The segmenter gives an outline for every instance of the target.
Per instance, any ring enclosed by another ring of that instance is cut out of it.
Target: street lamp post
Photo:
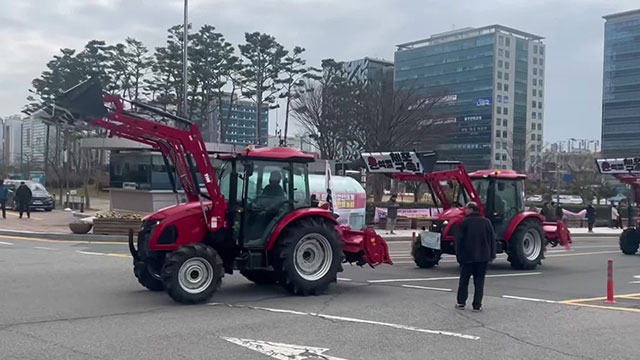
[[[182,107],[183,111],[183,115],[186,119],[188,117],[187,104],[188,78],[188,0],[184,0],[184,25],[183,29],[184,33],[183,38],[183,103]]]

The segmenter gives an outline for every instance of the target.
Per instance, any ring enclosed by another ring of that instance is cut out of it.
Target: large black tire
[[[165,289],[170,297],[177,302],[185,304],[193,304],[206,302],[212,297],[216,290],[220,287],[222,278],[224,276],[223,263],[217,252],[211,247],[201,243],[183,246],[169,255],[166,260],[162,270],[162,278]]]
[[[276,284],[279,278],[277,273],[275,271],[263,270],[244,270],[244,269],[240,271],[242,275],[250,281],[254,282],[255,284],[262,285],[269,285]]]
[[[339,235],[334,225],[320,218],[306,218],[289,225],[278,239],[274,254],[274,267],[279,277],[278,282],[289,292],[296,295],[316,295],[326,291],[331,282],[337,282],[337,273],[342,270],[341,265],[343,257]]]
[[[423,268],[431,268],[437,265],[441,259],[442,253],[439,251],[422,246],[418,245],[415,250],[413,254],[415,263],[418,267]]]
[[[134,274],[140,284],[146,288],[152,291],[160,291],[164,290],[163,282],[159,273],[155,273],[153,269],[148,266],[144,261],[134,260],[134,269],[133,267]]]
[[[540,222],[532,219],[521,222],[509,241],[509,255],[508,260],[510,261],[513,268],[521,270],[530,270],[535,269],[542,259],[544,255],[545,243],[542,227]]]
[[[640,234],[638,234],[637,230],[633,228],[628,228],[623,231],[620,237],[619,242],[620,248],[623,253],[627,255],[635,255],[637,252],[640,245]]]

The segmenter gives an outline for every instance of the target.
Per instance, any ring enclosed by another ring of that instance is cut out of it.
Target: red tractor
[[[432,222],[429,228],[421,233],[412,247],[412,255],[417,266],[424,268],[430,268],[438,264],[443,254],[455,254],[455,239],[456,231],[465,215],[463,205],[469,201],[475,201],[485,216],[491,220],[496,233],[497,251],[508,253],[508,260],[514,268],[526,270],[535,268],[544,257],[544,253],[547,244],[568,246],[571,242],[569,231],[560,220],[556,223],[546,222],[538,213],[525,211],[524,196],[524,180],[527,176],[510,170],[488,170],[478,171],[468,174],[463,164],[450,161],[436,161],[436,153],[397,152],[399,153],[367,153],[362,156],[370,171],[388,173],[393,177],[402,181],[425,182],[437,207],[441,207],[443,211]],[[403,159],[418,159],[411,162],[423,164],[419,169],[414,164],[409,169],[403,161],[396,161]],[[435,167],[449,167],[444,170],[432,171]]]
[[[97,82],[85,82],[69,90],[56,102],[56,106],[45,110],[44,118],[61,126],[96,126],[109,130],[109,135],[137,141],[152,146],[163,154],[175,193],[177,178],[188,201],[158,211],[144,218],[136,242],[132,231],[128,237],[136,277],[143,286],[154,291],[165,290],[174,301],[185,303],[200,303],[209,300],[218,288],[225,273],[231,274],[236,270],[255,283],[281,285],[290,293],[300,295],[314,294],[324,291],[330,283],[335,282],[344,262],[375,266],[384,263],[391,264],[386,242],[371,229],[357,231],[338,226],[334,214],[311,201],[308,177],[308,163],[314,161],[314,157],[291,148],[257,148],[234,154],[223,154],[218,157],[222,164],[217,177],[197,124],[142,103],[103,93]]]

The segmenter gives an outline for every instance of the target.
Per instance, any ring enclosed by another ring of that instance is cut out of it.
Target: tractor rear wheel
[[[279,283],[289,292],[296,295],[318,294],[326,291],[330,283],[337,281],[337,274],[341,269],[341,264],[343,257],[339,235],[334,225],[322,219],[314,218],[302,219],[288,226],[279,239],[276,248],[274,266],[279,277]]]
[[[415,250],[413,254],[415,263],[418,267],[423,268],[431,268],[439,264],[442,254],[440,251],[429,248],[419,245],[418,245]]]
[[[220,287],[222,278],[224,276],[223,263],[217,252],[211,247],[201,243],[183,246],[169,255],[166,260],[162,270],[162,277],[165,289],[170,297],[177,302],[187,304],[192,304],[205,302],[209,300],[217,289]]]
[[[143,261],[137,260],[133,260],[134,268],[133,268],[135,277],[137,278],[138,282],[146,288],[152,291],[160,291],[164,289],[162,279],[159,271],[155,270],[153,266]]]
[[[255,284],[262,285],[267,285],[276,284],[278,281],[278,275],[275,271],[263,270],[240,270],[241,274],[250,281],[254,282]]]
[[[544,253],[545,240],[544,239],[541,224],[534,220],[524,220],[518,227],[509,241],[509,260],[513,268],[521,270],[532,270],[540,263]]]
[[[636,229],[632,228],[624,230],[621,235],[619,241],[620,248],[623,253],[627,255],[632,255],[636,254],[640,245],[640,238],[636,232]]]

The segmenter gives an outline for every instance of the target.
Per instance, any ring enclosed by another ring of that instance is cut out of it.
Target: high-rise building
[[[29,164],[31,169],[44,169],[46,144],[47,126],[40,118],[34,117],[28,117],[23,119],[22,132],[22,153],[23,161]]]
[[[640,14],[640,10],[634,10],[605,16],[604,69],[603,80],[602,121],[602,151],[605,157],[617,157],[640,156]]]
[[[398,45],[395,55],[395,88],[421,92],[427,95],[446,94],[434,114],[433,131],[437,133],[439,124],[455,124],[454,130],[438,144],[424,144],[437,150],[441,159],[462,161],[470,170],[486,168],[528,170],[542,149],[543,135],[545,46],[542,37],[499,25],[492,25],[479,28],[467,28],[434,35],[426,39]]]
[[[201,125],[204,139],[208,142],[220,142],[233,144],[246,145],[256,144],[257,120],[256,104],[250,100],[240,99],[235,95],[232,103],[228,94],[222,101],[221,111],[217,104],[217,99],[213,101],[212,106],[214,110],[205,123]],[[263,109],[261,117],[261,128],[260,145],[267,145],[268,133],[268,110],[266,106]],[[222,128],[219,126],[222,118]]]
[[[3,119],[3,133],[2,160],[4,165],[8,166],[20,164],[22,153],[22,129],[23,123],[22,118],[19,114],[8,116]]]
[[[349,80],[367,82],[373,80],[382,80],[386,78],[392,79],[393,75],[394,63],[389,61],[367,57],[356,60],[342,62],[343,69],[344,69]]]

